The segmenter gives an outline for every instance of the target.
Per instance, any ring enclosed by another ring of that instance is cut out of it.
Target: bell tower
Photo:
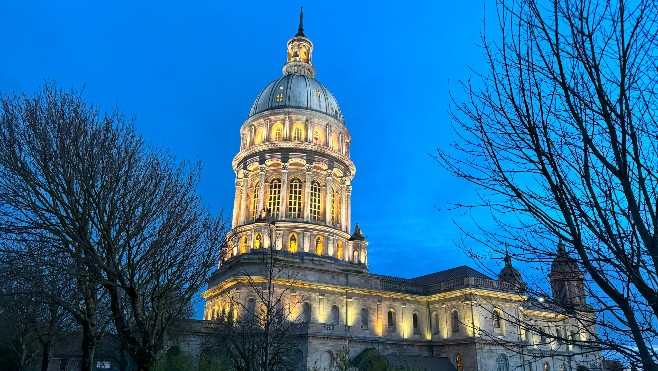
[[[283,74],[286,75],[294,74],[307,76],[313,78],[315,75],[315,70],[312,64],[312,59],[313,43],[304,35],[303,20],[303,7],[300,10],[300,17],[298,31],[296,35],[287,42],[287,62],[283,68]]]
[[[564,243],[560,241],[557,247],[557,253],[553,261],[549,275],[550,283],[553,295],[553,300],[560,305],[569,308],[577,308],[581,306],[587,305],[586,300],[584,282],[584,274],[579,268],[576,260],[570,256],[565,247]]]

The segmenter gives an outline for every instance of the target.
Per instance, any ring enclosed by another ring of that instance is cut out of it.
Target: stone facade
[[[351,183],[356,169],[349,157],[351,138],[335,98],[316,80],[312,60],[313,44],[305,37],[301,23],[299,31],[288,43],[288,57],[283,76],[269,84],[259,95],[240,130],[241,147],[232,164],[236,175],[232,229],[228,234],[218,269],[209,281],[209,288],[203,295],[206,301],[204,319],[211,320],[229,312],[236,316],[256,300],[252,282],[267,276],[267,257],[274,253],[278,274],[273,278],[274,292],[281,292],[288,319],[299,323],[303,340],[301,370],[311,367],[330,369],[339,350],[347,347],[351,358],[367,349],[374,348],[384,355],[414,356],[450,362],[456,370],[576,370],[577,365],[595,369],[601,360],[597,352],[582,352],[584,341],[596,334],[595,329],[527,296],[522,282],[509,257],[497,280],[464,266],[412,279],[407,279],[371,274],[368,270],[367,244],[358,226],[351,232]],[[560,275],[553,275],[550,283],[560,286]],[[586,305],[582,296],[577,302]],[[560,293],[572,292],[563,288]]]

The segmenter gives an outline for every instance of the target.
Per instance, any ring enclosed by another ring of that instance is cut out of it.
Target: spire
[[[294,36],[298,36],[305,37],[303,26],[303,7],[301,7],[300,10],[300,17],[298,31],[296,35]]]
[[[300,10],[300,17],[298,31],[296,35],[287,42],[287,61],[283,68],[283,75],[302,75],[310,77],[315,77],[315,70],[312,64],[312,56],[313,46],[312,42],[308,39],[304,33],[303,20],[303,6]]]
[[[355,227],[355,230],[351,237],[347,240],[352,241],[364,241],[365,239],[358,224],[358,222]]]

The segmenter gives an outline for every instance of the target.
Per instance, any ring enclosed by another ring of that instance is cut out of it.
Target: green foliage
[[[180,348],[177,346],[172,346],[163,354],[157,359],[155,363],[151,369],[153,371],[168,371],[193,370],[193,359],[190,355],[181,352]]]

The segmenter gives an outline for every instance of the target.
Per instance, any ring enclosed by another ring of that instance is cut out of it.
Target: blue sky
[[[429,154],[455,140],[449,116],[450,91],[459,98],[462,94],[457,81],[468,79],[473,71],[485,68],[479,46],[486,0],[438,1],[225,2],[211,1],[0,1],[1,35],[0,91],[36,91],[46,79],[54,79],[62,87],[84,88],[85,99],[109,111],[116,104],[129,115],[135,115],[137,129],[150,142],[170,149],[180,159],[204,162],[200,193],[213,211],[231,215],[234,188],[231,161],[239,147],[238,131],[259,91],[279,76],[286,57],[286,41],[297,32],[299,6],[304,5],[306,34],[314,43],[315,77],[336,95],[353,138],[351,156],[358,170],[353,183],[352,220],[360,224],[369,242],[369,263],[371,272],[404,277],[413,277],[464,264],[474,265],[454,243],[462,237],[452,220],[470,225],[471,216],[486,225],[488,214],[466,215],[446,209],[450,202],[468,203],[477,197],[473,189],[438,166]]]

